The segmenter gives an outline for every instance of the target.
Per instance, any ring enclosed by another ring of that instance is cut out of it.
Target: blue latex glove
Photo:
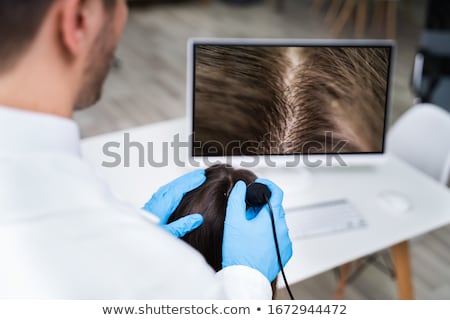
[[[246,192],[246,185],[243,181],[239,181],[234,187],[229,197],[228,202],[225,220],[223,242],[223,259],[222,266],[225,267],[236,265],[244,265],[255,269],[261,272],[269,281],[273,281],[280,272],[272,230],[269,209],[267,204],[260,208],[250,208],[246,210],[245,196]],[[283,194],[282,190],[273,183],[265,179],[255,180],[268,186],[272,193],[270,200],[273,209],[275,224],[280,251],[281,259],[284,267],[292,255],[292,244],[288,234],[288,230],[285,218],[284,210],[282,206]]]
[[[157,216],[160,220],[160,226],[176,237],[181,237],[199,227],[203,222],[203,217],[197,213],[191,214],[169,224],[167,224],[167,221],[178,206],[185,194],[203,184],[206,179],[204,169],[199,169],[184,175],[171,182],[168,184],[161,187],[144,206],[143,209]]]
[[[181,218],[169,224],[161,225],[161,227],[174,236],[180,238],[198,228],[203,222],[203,218],[201,214],[195,213]]]

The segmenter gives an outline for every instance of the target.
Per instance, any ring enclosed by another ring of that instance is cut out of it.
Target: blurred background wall
[[[131,6],[129,20],[117,53],[119,64],[112,71],[106,83],[103,98],[96,107],[76,113],[75,118],[80,124],[83,137],[134,127],[185,115],[186,67],[186,42],[189,37],[253,37],[276,38],[391,38],[396,40],[398,46],[394,79],[391,123],[413,104],[413,98],[410,88],[410,80],[412,65],[425,15],[426,1],[396,0],[189,0],[129,0]]]

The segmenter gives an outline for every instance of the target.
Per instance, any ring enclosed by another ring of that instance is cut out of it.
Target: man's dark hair
[[[4,71],[13,66],[25,51],[30,46],[38,31],[50,7],[55,0],[0,0],[0,72]],[[106,9],[110,10],[115,7],[116,0],[102,0]]]

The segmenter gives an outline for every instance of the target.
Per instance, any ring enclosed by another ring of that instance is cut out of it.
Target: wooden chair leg
[[[322,8],[324,4],[324,0],[313,0],[313,2],[311,6],[311,13],[315,15],[317,15],[320,11]]]
[[[339,10],[341,6],[341,0],[331,0],[331,4],[325,16],[324,20],[326,24],[331,25],[335,20],[339,12]]]
[[[368,4],[367,0],[359,0],[357,6],[357,12],[355,24],[355,37],[357,38],[361,38],[363,37],[365,33]]]
[[[396,276],[398,295],[399,299],[406,300],[410,300],[414,299],[414,295],[412,283],[412,274],[410,261],[409,246],[408,242],[404,241],[391,247],[390,249],[394,265]]]
[[[357,4],[356,0],[346,0],[344,3],[343,8],[341,9],[339,14],[334,23],[331,27],[333,37],[334,36],[338,36],[342,31],[344,27],[350,19],[354,11]]]
[[[382,32],[384,28],[383,26],[385,18],[385,2],[380,0],[374,2],[374,10],[371,24],[371,28],[372,32],[376,33],[377,35]]]
[[[336,289],[334,297],[335,300],[342,300],[344,297],[344,292],[345,288],[349,275],[351,267],[352,262],[349,262],[339,267],[339,278]]]
[[[388,1],[387,6],[386,26],[387,32],[386,31],[387,38],[391,39],[395,39],[396,35],[396,30],[397,18],[396,20],[397,12],[397,1]]]

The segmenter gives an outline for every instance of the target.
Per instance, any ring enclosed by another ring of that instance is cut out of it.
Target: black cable
[[[268,204],[269,208],[272,227],[272,228],[276,250],[278,262],[281,272],[285,285],[286,288],[291,300],[295,300],[295,299],[291,291],[286,278],[284,270],[282,261],[278,242],[273,211],[273,209],[269,200],[267,196],[265,195],[264,195],[267,204]]]

